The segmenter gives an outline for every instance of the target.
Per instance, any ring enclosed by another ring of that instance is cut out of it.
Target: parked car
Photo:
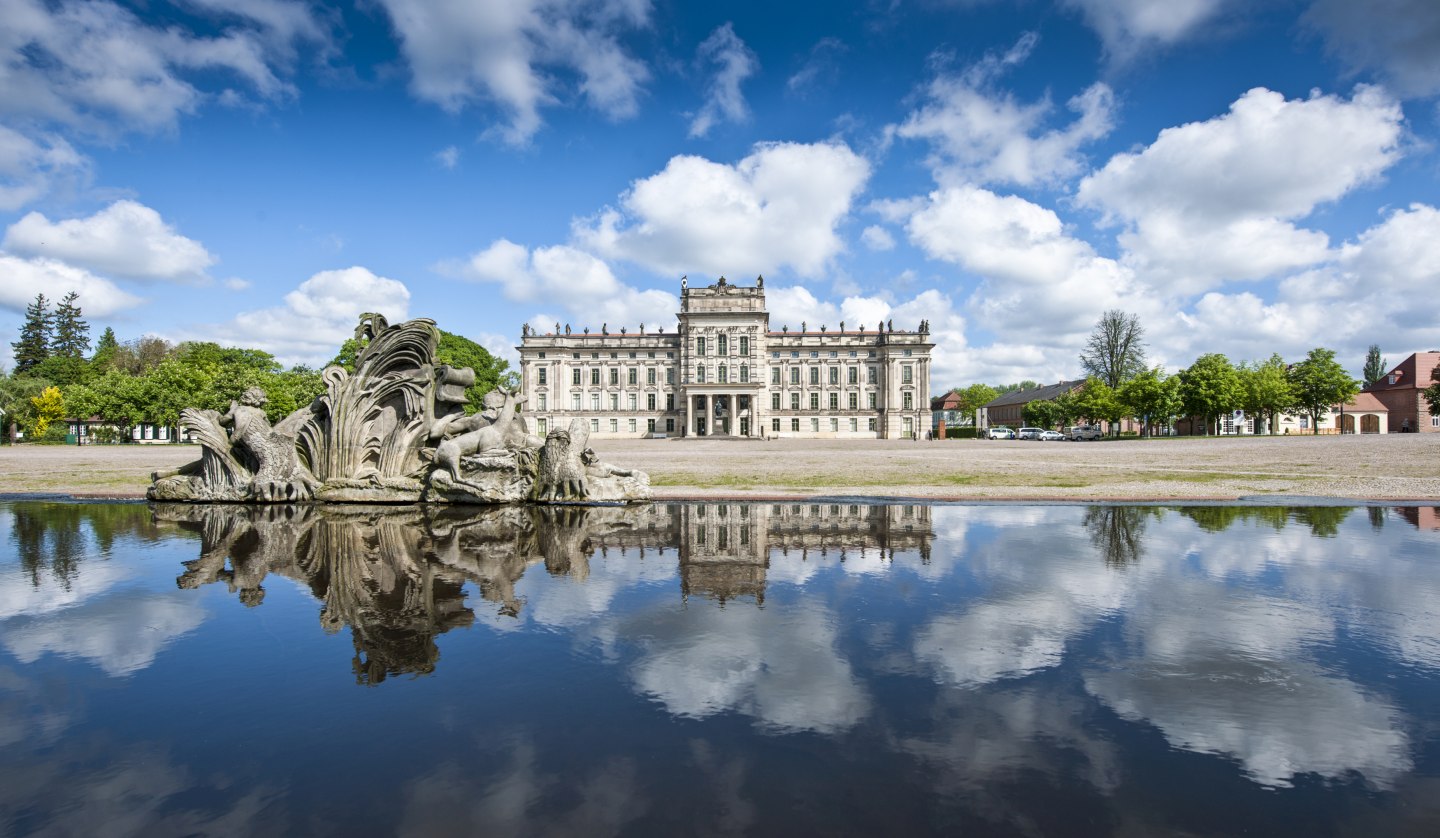
[[[1098,426],[1090,425],[1079,425],[1067,429],[1067,438],[1072,441],[1091,441],[1103,438],[1103,433]]]
[[[1015,432],[1007,426],[993,426],[987,430],[987,439],[1015,439]]]
[[[1066,438],[1062,433],[1052,430],[1044,430],[1038,437],[1038,441],[1062,441]]]
[[[1022,427],[1017,431],[1016,438],[1023,440],[1038,440],[1044,429],[1032,427]]]

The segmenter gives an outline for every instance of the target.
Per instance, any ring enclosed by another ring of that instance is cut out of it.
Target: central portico
[[[763,276],[751,287],[736,286],[722,277],[713,286],[690,288],[687,278],[682,280],[680,313],[681,369],[680,394],[686,421],[686,436],[724,436],[757,437],[764,435],[757,419],[764,378],[759,374],[765,357],[769,317],[765,304]]]

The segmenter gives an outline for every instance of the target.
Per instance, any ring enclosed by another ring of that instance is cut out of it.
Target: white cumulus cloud
[[[666,274],[704,273],[750,276],[787,267],[807,277],[819,274],[844,247],[835,227],[848,216],[854,201],[870,177],[871,164],[842,143],[771,143],[758,145],[749,155],[732,166],[691,155],[674,156],[661,172],[638,181],[620,198],[620,208],[607,208],[596,218],[576,223],[574,234],[578,243],[603,256],[627,260]]]
[[[1361,86],[1350,99],[1316,93],[1304,100],[1286,100],[1281,94],[1258,87],[1238,98],[1225,115],[1163,130],[1154,143],[1136,152],[1115,155],[1103,168],[1082,180],[1077,196],[1080,204],[1099,210],[1105,221],[1125,224],[1119,239],[1127,262],[1146,275],[1191,291],[1202,291],[1226,280],[1255,279],[1317,263],[1328,256],[1328,236],[1293,225],[1322,203],[1336,200],[1378,177],[1400,156],[1404,117],[1398,104],[1378,88]]]
[[[1119,61],[1126,61],[1144,51],[1167,46],[1186,40],[1216,19],[1228,0],[1065,0],[1066,4],[1078,10],[1085,21],[1099,36],[1108,55]]]
[[[40,212],[30,212],[6,231],[3,248],[21,256],[51,258],[106,274],[139,280],[195,281],[207,279],[206,270],[217,261],[199,242],[181,235],[152,208],[130,200],[121,200],[89,217],[53,222]]]
[[[19,313],[42,292],[50,300],[58,300],[73,291],[79,295],[77,303],[87,318],[105,317],[119,311],[139,305],[143,300],[123,290],[113,282],[83,269],[54,259],[44,258],[23,258],[6,253],[0,253],[0,273],[5,279],[0,284],[0,307]]]
[[[444,272],[460,278],[497,284],[508,299],[520,302],[542,302],[560,305],[577,320],[577,327],[589,326],[596,331],[609,324],[614,332],[623,325],[630,329],[643,322],[650,328],[672,325],[679,302],[673,294],[653,289],[641,290],[621,283],[604,261],[585,251],[565,245],[531,249],[502,238],[462,263],[440,266]]]
[[[352,336],[360,314],[368,312],[382,313],[392,324],[407,319],[410,299],[409,289],[399,281],[379,276],[364,267],[357,266],[339,270],[323,271],[312,276],[286,295],[283,305],[240,313],[226,323],[207,327],[204,338],[230,344],[257,347],[273,353],[283,364],[304,363],[316,366],[332,359],[343,342]]]
[[[61,182],[87,182],[91,162],[61,137],[45,134],[30,136],[0,124],[0,211],[13,211],[48,194]]]
[[[380,0],[399,38],[401,50],[412,74],[411,92],[453,113],[475,103],[493,104],[505,113],[505,123],[495,130],[504,141],[518,146],[527,143],[542,126],[541,108],[560,104],[566,91],[559,74],[569,74],[579,95],[591,106],[616,120],[636,114],[649,69],[621,47],[620,36],[649,27],[650,3],[646,0],[514,0],[505,3],[433,2],[426,0]]]

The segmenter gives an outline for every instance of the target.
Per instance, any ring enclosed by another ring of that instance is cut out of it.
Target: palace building
[[[589,424],[591,435],[603,438],[725,436],[755,438],[915,439],[929,429],[930,344],[928,323],[922,321],[916,331],[895,330],[892,322],[845,329],[847,325],[772,329],[766,308],[763,276],[752,287],[736,286],[722,277],[713,285],[692,288],[683,278],[677,330],[629,328],[574,331],[567,325],[544,334],[525,326],[519,350],[524,419],[537,434],[570,427],[577,418]]]

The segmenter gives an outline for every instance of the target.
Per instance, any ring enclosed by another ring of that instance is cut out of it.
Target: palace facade
[[[692,287],[683,279],[677,330],[670,332],[645,327],[573,331],[568,325],[543,334],[526,327],[519,347],[524,419],[540,435],[580,420],[589,424],[591,434],[600,438],[698,436],[914,439],[929,429],[930,344],[928,323],[922,321],[916,331],[895,330],[892,324],[808,328],[771,330],[765,303],[763,276],[751,287],[732,285],[723,276],[712,286]]]

